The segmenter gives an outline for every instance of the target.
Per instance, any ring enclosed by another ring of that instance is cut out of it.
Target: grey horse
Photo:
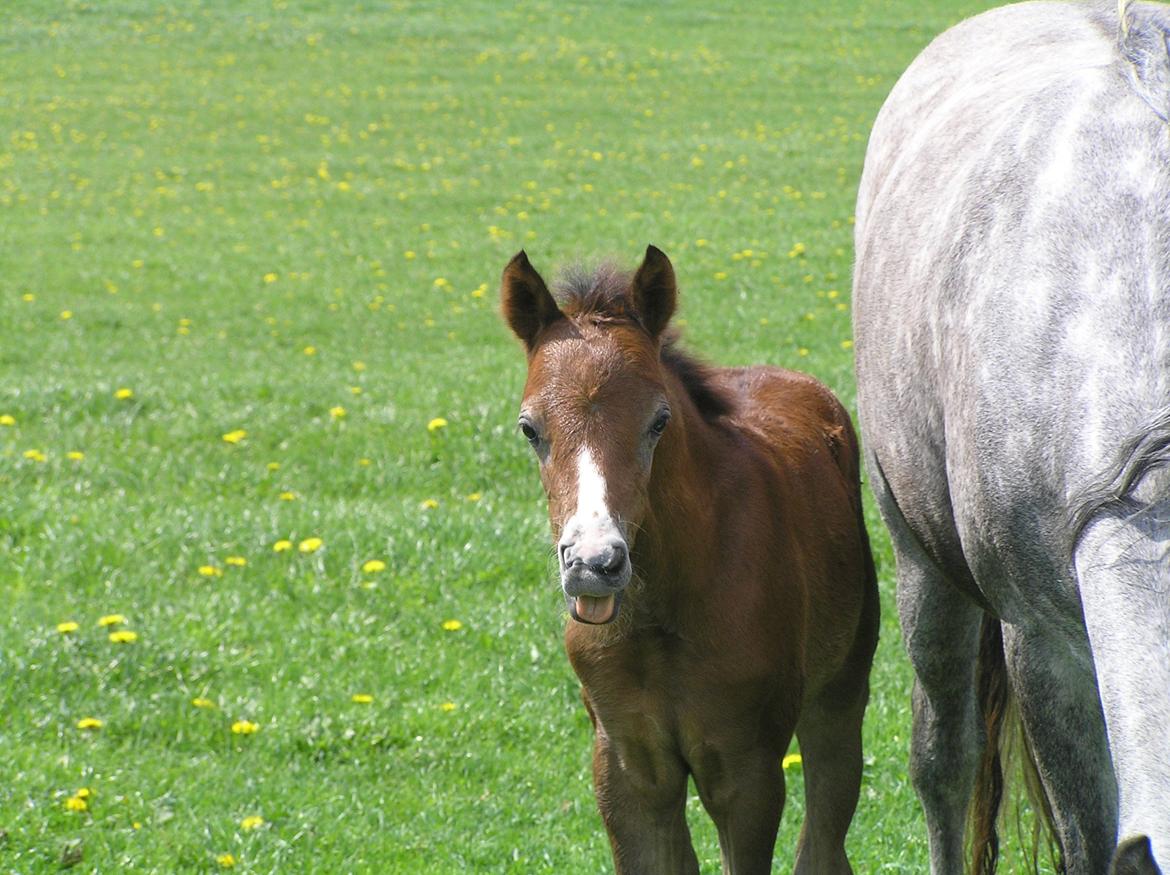
[[[933,873],[962,872],[965,818],[974,811],[974,868],[994,872],[997,847],[993,820],[1003,783],[996,748],[1007,690],[1014,698],[1067,873],[1153,873],[1170,862],[1170,7],[1149,2],[1107,6],[1035,1],[1001,8],[970,19],[937,38],[903,74],[879,114],[869,143],[857,206],[854,320],[860,417],[869,476],[896,552],[900,622],[915,674],[910,772],[926,816]]]

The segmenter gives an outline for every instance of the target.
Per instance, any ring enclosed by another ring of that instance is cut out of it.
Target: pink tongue
[[[598,624],[607,622],[613,615],[615,603],[615,599],[613,595],[602,597],[586,596],[577,596],[575,603],[575,609],[578,616],[583,620],[587,622]]]

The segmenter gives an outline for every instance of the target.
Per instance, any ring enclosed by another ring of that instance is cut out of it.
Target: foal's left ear
[[[675,311],[677,298],[676,278],[668,256],[651,244],[647,249],[643,262],[635,274],[632,285],[633,304],[642,323],[651,336],[657,338],[665,328]]]
[[[504,270],[501,283],[501,304],[503,316],[512,330],[524,343],[529,353],[533,350],[537,337],[544,328],[563,317],[561,312],[543,279],[530,263],[525,252],[521,250],[510,261]]]

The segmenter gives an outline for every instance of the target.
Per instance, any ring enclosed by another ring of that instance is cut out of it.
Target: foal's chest
[[[584,699],[598,730],[613,740],[622,740],[631,757],[653,759],[661,749],[690,760],[691,752],[725,742],[736,744],[740,739],[756,738],[783,717],[772,713],[784,698],[775,687],[779,679],[774,671],[755,672],[751,667],[719,655],[699,653],[679,639],[666,635],[630,640],[603,648],[568,646],[570,660],[581,681]]]

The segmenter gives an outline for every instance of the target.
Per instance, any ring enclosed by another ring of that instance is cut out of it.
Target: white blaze
[[[563,563],[566,558],[581,555],[592,555],[598,550],[618,539],[625,540],[606,503],[607,489],[606,481],[589,448],[584,446],[579,453],[577,459],[577,500],[575,512],[565,524],[560,541]],[[566,557],[564,553],[566,547],[573,556]]]
[[[598,467],[589,448],[585,447],[580,452],[577,459],[578,479],[577,508],[573,518],[581,520],[601,519],[610,517],[606,501],[607,486],[604,476]]]

